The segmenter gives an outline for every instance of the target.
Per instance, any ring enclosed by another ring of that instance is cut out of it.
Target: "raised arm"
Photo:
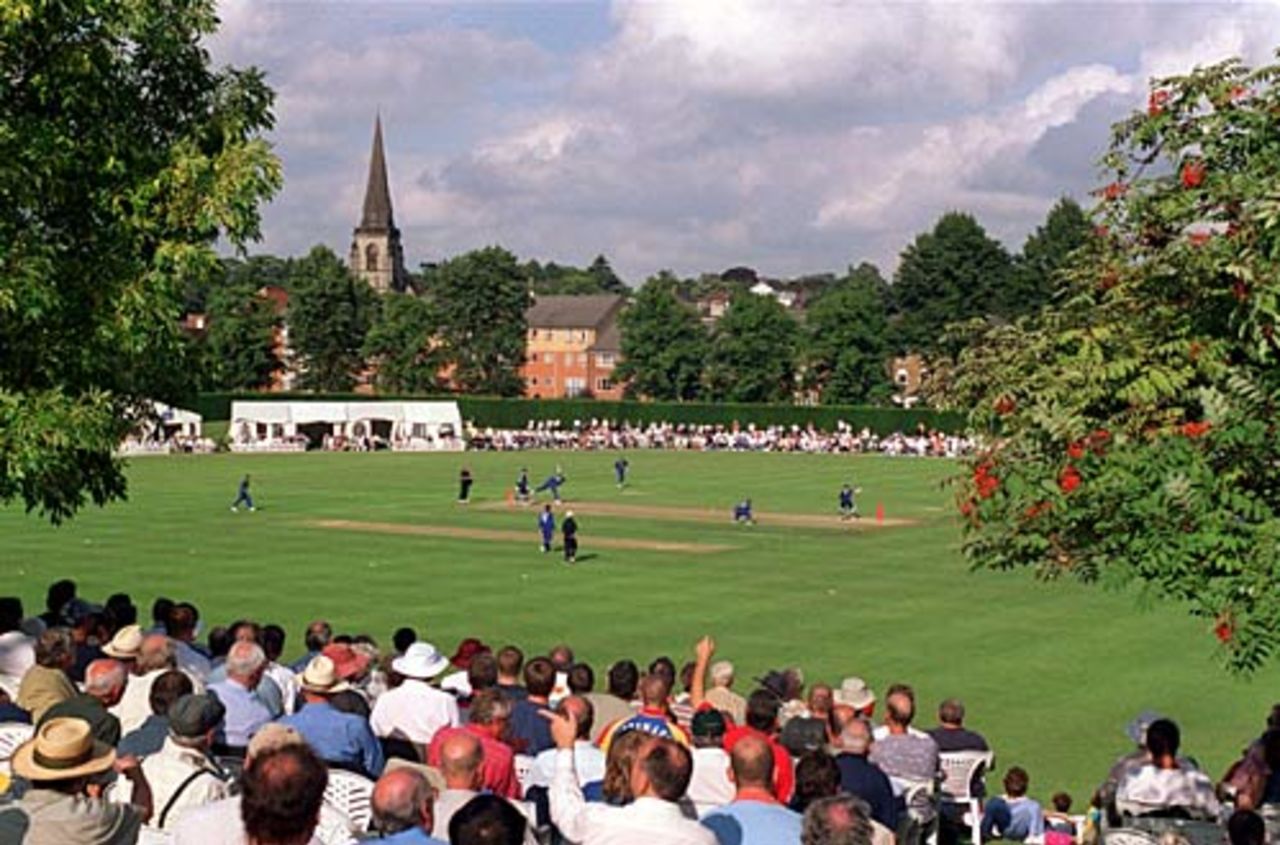
[[[715,652],[715,642],[708,634],[698,641],[695,647],[695,666],[690,694],[692,706],[697,709],[705,702],[705,677],[711,659]]]

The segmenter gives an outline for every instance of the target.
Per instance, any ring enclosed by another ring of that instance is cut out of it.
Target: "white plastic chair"
[[[174,840],[174,834],[170,831],[157,829],[143,826],[140,830],[136,842],[140,845],[170,845]]]
[[[907,811],[899,822],[898,841],[901,845],[913,845],[919,842],[924,842],[928,845],[937,845],[939,827],[937,794],[937,785],[934,780],[918,781],[902,778],[890,778],[895,792],[903,797]]]
[[[351,830],[359,832],[367,831],[372,816],[371,799],[374,782],[365,777],[348,771],[330,768],[324,801],[347,818],[351,823]]]
[[[975,780],[990,770],[995,754],[990,751],[943,752],[939,757],[942,774],[940,789],[940,799],[943,804],[958,805],[966,808],[964,821],[969,826],[973,843],[979,843],[982,813],[979,797],[974,794],[972,787]]]
[[[1144,831],[1124,828],[1113,828],[1105,831],[1103,835],[1103,845],[1157,845],[1159,839],[1152,834]]]
[[[515,774],[520,786],[521,792],[523,796],[531,784],[535,758],[529,755],[521,754],[516,754],[513,759],[513,763]]]
[[[34,726],[27,724],[12,722],[0,724],[0,772],[7,776],[11,774],[10,760],[16,750],[31,739],[34,734]]]

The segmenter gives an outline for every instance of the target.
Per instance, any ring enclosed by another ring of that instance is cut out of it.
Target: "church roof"
[[[382,135],[380,116],[375,120],[375,129],[361,220],[359,228],[363,230],[389,230],[394,228],[394,224]]]

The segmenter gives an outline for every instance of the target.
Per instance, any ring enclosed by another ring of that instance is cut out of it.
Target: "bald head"
[[[772,789],[774,761],[772,751],[767,741],[760,737],[748,734],[737,741],[731,751],[731,766],[737,788],[741,790],[745,788]]]
[[[864,719],[853,719],[845,725],[841,733],[840,740],[841,747],[845,752],[864,757],[869,751],[872,740],[872,733],[869,725]]]
[[[110,707],[119,702],[122,696],[127,678],[127,670],[122,662],[112,659],[99,659],[88,664],[85,674],[85,693],[100,700],[105,706]]]
[[[429,833],[432,828],[434,791],[424,775],[413,769],[406,767],[389,770],[376,782],[372,795],[371,804],[375,826],[383,835],[387,836],[418,828]]]
[[[137,663],[137,668],[140,673],[144,673],[159,670],[176,668],[176,660],[170,639],[162,634],[152,634],[145,637],[142,642]]]
[[[644,706],[652,708],[660,708],[666,705],[670,689],[670,685],[666,678],[656,673],[652,673],[642,678],[639,685],[639,694]]]
[[[440,749],[440,771],[449,789],[477,789],[481,782],[481,769],[483,762],[483,748],[478,738],[470,733],[459,731],[450,734],[442,741]]]
[[[577,740],[589,740],[594,719],[594,709],[589,700],[581,696],[573,695],[566,697],[560,701],[556,708],[557,713],[564,716],[570,716],[577,722]]]
[[[890,725],[905,728],[910,725],[914,715],[914,698],[908,691],[900,690],[890,693],[886,700],[886,718]]]

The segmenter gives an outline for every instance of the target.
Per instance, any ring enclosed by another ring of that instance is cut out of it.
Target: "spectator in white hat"
[[[412,644],[403,655],[392,661],[392,670],[406,679],[398,687],[388,691],[378,698],[371,715],[371,727],[378,737],[404,739],[419,745],[428,745],[438,729],[459,726],[458,706],[454,697],[432,686],[429,682],[449,667],[449,661],[431,643],[418,641]]]

